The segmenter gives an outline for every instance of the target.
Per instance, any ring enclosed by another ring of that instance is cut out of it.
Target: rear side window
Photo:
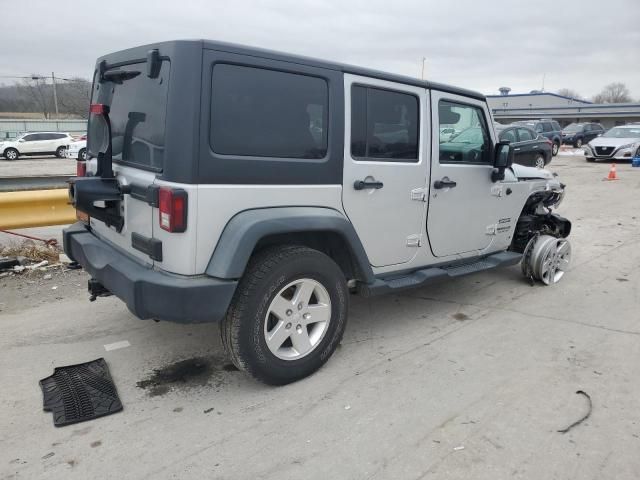
[[[351,155],[356,159],[372,159],[388,161],[409,161],[418,162],[418,139],[419,107],[418,98],[413,95],[370,87],[358,86],[353,86],[351,96]]]
[[[503,141],[510,141],[508,142],[513,143],[517,142],[515,131],[514,129],[508,129],[510,130],[506,130],[500,134],[500,140]]]
[[[210,145],[215,153],[225,155],[309,159],[325,158],[327,151],[328,86],[326,81],[317,77],[258,68],[216,63],[213,69],[212,82],[212,99],[210,123]]]
[[[554,121],[553,120],[552,125],[554,130],[557,131],[562,130],[558,122]]]
[[[96,78],[91,102],[104,104],[110,106],[109,116],[112,126],[112,153],[114,161],[157,171],[162,170],[164,162],[166,106],[170,71],[170,62],[163,60],[158,77],[149,78],[146,73],[146,63],[130,64],[107,72],[127,71],[137,75],[132,78],[115,81],[100,81]],[[90,115],[88,127],[88,150],[92,156],[105,151],[108,140],[104,121],[100,116]]]
[[[522,141],[529,141],[534,139],[535,137],[535,133],[529,129],[523,128],[518,128],[518,132],[519,140]]]
[[[553,129],[552,124],[548,122],[543,122],[542,124],[543,128],[543,132],[551,132]]]

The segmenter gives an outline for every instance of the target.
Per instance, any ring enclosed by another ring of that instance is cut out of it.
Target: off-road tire
[[[57,148],[55,154],[57,158],[64,158],[66,157],[65,152],[66,152],[66,148],[62,146]]]
[[[16,149],[12,148],[8,148],[4,151],[3,155],[6,160],[9,161],[17,160],[19,157],[19,153]],[[12,153],[14,154],[13,158],[9,158],[12,157]]]
[[[247,372],[259,381],[273,385],[284,385],[308,376],[320,368],[331,356],[341,341],[346,324],[348,309],[348,290],[343,272],[331,258],[316,250],[303,246],[270,246],[252,257],[238,285],[226,316],[221,323],[220,329],[223,346],[234,365],[239,369]],[[280,290],[295,279],[308,278],[319,282],[328,292],[331,303],[331,315],[327,332],[317,346],[306,356],[293,360],[284,360],[277,357],[268,349],[264,334],[264,324],[269,306]]]

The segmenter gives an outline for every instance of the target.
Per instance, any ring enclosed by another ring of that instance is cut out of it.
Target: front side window
[[[22,140],[26,142],[32,141],[36,140],[36,135],[34,134],[30,134],[32,135],[26,135],[22,137]]]
[[[446,100],[440,100],[438,108],[440,127],[453,127],[457,133],[445,142],[440,143],[439,163],[491,163],[491,141],[483,111],[480,107],[476,106],[458,103]]]
[[[507,141],[511,143],[513,143],[517,142],[517,141],[514,129],[510,129],[503,131],[500,135],[500,140],[503,141]]]
[[[328,84],[321,78],[266,69],[226,64],[216,64],[213,69],[210,127],[210,146],[215,153],[223,155],[310,159],[325,158],[328,147],[327,135],[328,115]]]
[[[411,94],[385,90],[377,88],[353,85],[351,93],[351,153],[353,158],[357,160],[371,159],[380,161],[401,162],[405,161],[414,162],[418,161],[419,102],[417,97]]]

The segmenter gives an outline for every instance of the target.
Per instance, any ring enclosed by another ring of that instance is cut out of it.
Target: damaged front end
[[[558,283],[568,269],[571,258],[571,246],[567,238],[571,231],[571,221],[553,212],[561,203],[565,194],[565,185],[558,182],[548,182],[545,189],[532,193],[527,200],[519,218],[516,227],[510,250],[523,254],[522,265],[523,274],[529,279],[532,285],[536,279],[547,285]]]

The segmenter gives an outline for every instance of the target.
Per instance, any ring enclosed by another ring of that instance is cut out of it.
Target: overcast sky
[[[565,86],[589,98],[611,81],[626,82],[635,100],[640,99],[640,0],[540,0],[534,1],[504,0],[344,0],[340,1],[274,0],[157,0],[153,1],[131,0],[0,0],[2,23],[0,38],[0,76],[40,73],[89,78],[96,58],[103,54],[132,46],[170,39],[205,38],[240,43],[370,67],[420,77],[422,57],[426,57],[426,78],[478,90],[487,94],[497,94],[500,86],[510,86],[514,94],[541,88],[545,75],[545,91],[555,91]],[[10,79],[0,78],[0,82],[9,83]]]

